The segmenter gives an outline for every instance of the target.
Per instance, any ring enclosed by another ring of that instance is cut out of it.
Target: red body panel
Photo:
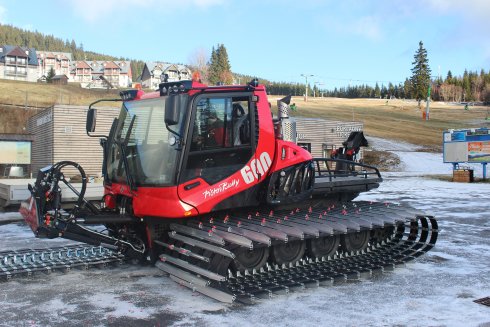
[[[28,202],[22,202],[19,211],[24,218],[25,222],[30,226],[31,229],[35,234],[39,226],[37,214],[37,208],[36,203],[32,197],[32,196],[26,201]]]
[[[171,218],[178,218],[198,214],[196,209],[181,201],[178,197],[176,186],[170,187],[138,187],[137,193],[133,194],[126,185],[114,183],[110,186],[105,186],[105,195],[122,195],[132,198],[133,209],[135,216],[140,217],[149,216]],[[111,208],[114,207],[115,203],[112,196],[106,196],[105,199],[106,205]]]
[[[306,150],[300,147],[292,142],[280,140],[276,140],[276,156],[274,159],[274,163],[272,167],[272,171],[274,172],[290,166],[304,162],[312,159],[312,155]]]

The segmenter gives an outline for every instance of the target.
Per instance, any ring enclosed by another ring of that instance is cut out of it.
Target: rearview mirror
[[[166,100],[165,109],[165,123],[168,125],[175,125],[179,123],[180,111],[181,104],[182,100],[182,95],[178,94],[179,95],[173,95],[173,94],[168,96]]]
[[[93,133],[95,130],[96,124],[96,120],[97,110],[92,108],[88,110],[87,114],[86,125],[86,129],[87,133]]]

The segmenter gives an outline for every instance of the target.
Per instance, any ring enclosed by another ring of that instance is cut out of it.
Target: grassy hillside
[[[440,152],[442,140],[442,131],[448,129],[490,127],[490,120],[485,120],[490,107],[470,107],[465,111],[463,105],[454,105],[442,103],[431,103],[430,114],[430,121],[422,120],[422,112],[415,101],[370,99],[309,98],[307,103],[301,97],[293,97],[292,102],[295,102],[298,108],[294,115],[309,117],[319,117],[327,119],[350,121],[354,120],[363,122],[366,135],[368,135],[403,141],[426,146]],[[19,82],[0,80],[0,133],[22,133],[28,117],[41,110],[31,107],[47,107],[57,104],[88,105],[92,102],[102,98],[118,98],[118,90],[91,90],[81,89],[76,83],[62,86],[46,84]],[[276,101],[282,96],[269,96],[273,112],[277,112]],[[422,108],[425,112],[425,103]]]
[[[0,88],[3,92],[0,92],[0,104],[14,104],[23,106],[27,103],[28,106],[43,107],[47,107],[58,104],[87,105],[94,101],[103,97],[118,97],[119,90],[96,90],[82,89],[78,83],[71,83],[67,85],[57,85],[42,83],[33,83],[17,81],[12,81],[0,79]]]
[[[44,108],[57,104],[88,105],[92,102],[102,98],[115,98],[119,97],[118,90],[89,90],[80,88],[79,84],[57,85],[38,83],[32,83],[16,81],[0,80],[0,133],[23,133],[28,118]]]
[[[298,110],[293,115],[308,117],[319,117],[329,119],[349,121],[360,121],[364,123],[365,134],[384,138],[404,141],[425,146],[440,152],[442,145],[442,131],[450,129],[490,127],[490,120],[486,120],[487,115],[490,116],[490,107],[469,106],[469,110],[464,110],[464,105],[456,105],[433,101],[430,105],[430,121],[422,120],[422,111],[426,111],[424,102],[422,110],[418,109],[417,102],[409,100],[355,99],[325,98],[309,98],[307,103],[300,97],[291,99],[296,103]],[[274,106],[278,97],[271,96],[269,100]]]

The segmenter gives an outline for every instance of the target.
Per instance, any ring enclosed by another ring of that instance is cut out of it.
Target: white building
[[[38,63],[35,49],[23,47],[7,45],[0,46],[0,78],[32,82],[36,82],[38,78]]]
[[[72,59],[72,53],[63,52],[37,51],[38,69],[38,78],[42,79],[48,76],[50,70],[53,69],[55,74],[53,75],[66,75],[68,78],[70,75],[70,66]]]
[[[167,81],[171,82],[172,81],[187,80],[191,79],[192,74],[189,68],[184,65],[179,64],[175,64],[160,62],[146,62],[144,67],[140,78],[143,89],[144,88],[152,89],[156,90],[162,81],[162,75],[166,76]]]
[[[130,61],[75,61],[71,63],[70,74],[70,82],[79,82],[83,88],[123,88],[130,87],[132,82],[132,74]]]

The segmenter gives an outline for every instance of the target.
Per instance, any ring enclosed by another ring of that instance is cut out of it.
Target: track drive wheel
[[[370,230],[363,230],[363,231],[341,235],[340,239],[340,243],[343,250],[348,252],[355,251],[360,251],[365,249],[368,245],[370,238]]]
[[[267,261],[269,257],[269,248],[265,247],[258,248],[251,250],[243,250],[237,253],[235,253],[234,266],[237,271],[243,271],[248,270],[259,269],[264,266]]]
[[[386,241],[390,240],[393,236],[395,231],[395,226],[387,226],[387,227],[375,229],[371,231],[371,238],[373,242],[377,243],[381,243],[382,241]]]
[[[339,235],[325,237],[317,238],[308,240],[308,250],[307,252],[310,256],[318,258],[331,256],[336,253],[340,242],[340,238]]]
[[[273,246],[272,251],[272,257],[273,263],[280,265],[285,264],[294,263],[301,259],[305,253],[306,243],[303,241],[295,241],[293,242],[284,243]]]

